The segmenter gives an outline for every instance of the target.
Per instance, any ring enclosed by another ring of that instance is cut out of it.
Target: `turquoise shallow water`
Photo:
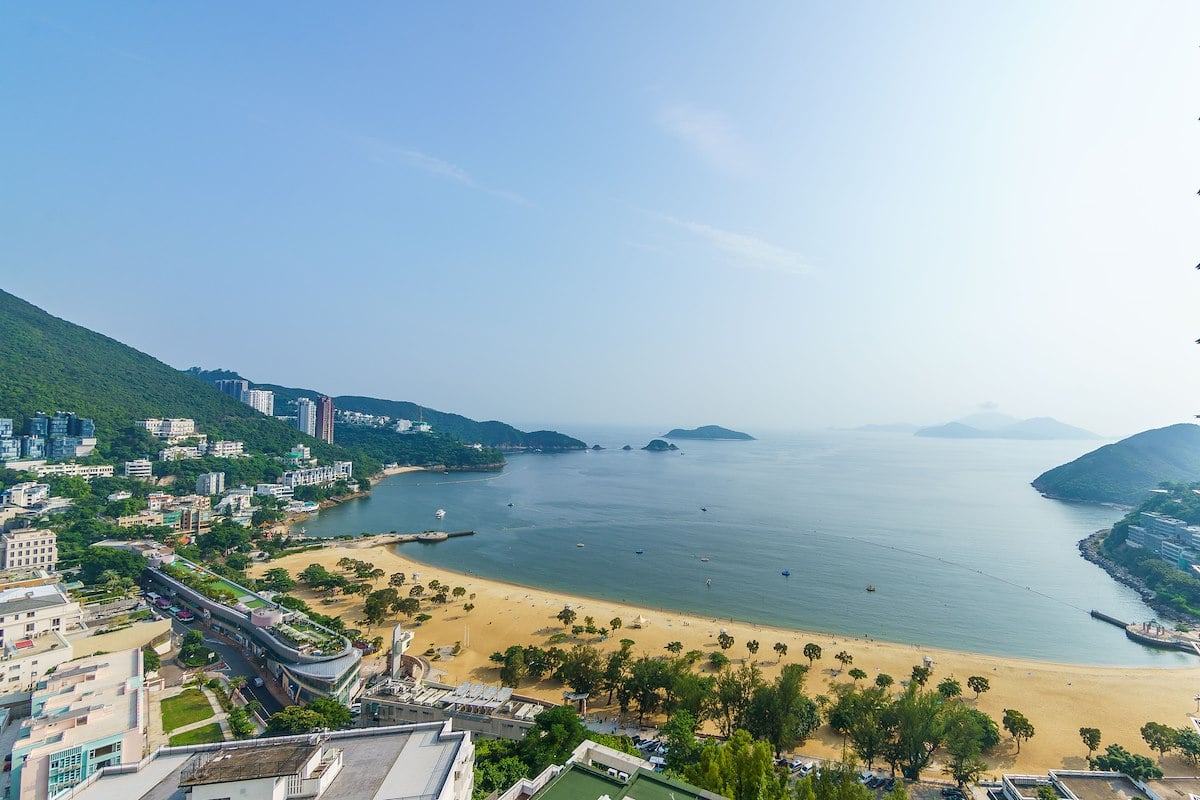
[[[1120,630],[1090,618],[1092,607],[1131,622],[1154,616],[1139,597],[1078,556],[1077,540],[1119,518],[1114,508],[1045,500],[1028,484],[1038,473],[1092,449],[1096,443],[926,439],[902,435],[830,432],[765,436],[754,442],[679,442],[681,453],[625,452],[621,445],[644,446],[654,431],[594,430],[575,433],[609,448],[600,452],[514,456],[498,474],[405,474],[382,481],[368,498],[329,510],[304,524],[310,535],[474,529],[478,534],[434,545],[403,544],[404,554],[435,565],[541,588],[755,622],[932,646],[1077,663],[1174,666],[1196,664],[1190,655],[1152,650],[1128,641]],[[439,524],[433,517],[438,507],[448,512]]]

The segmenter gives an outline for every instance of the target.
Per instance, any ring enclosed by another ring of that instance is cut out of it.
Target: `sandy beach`
[[[851,681],[832,656],[844,649],[871,680],[882,671],[901,681],[926,657],[934,659],[931,686],[949,675],[963,683],[965,700],[999,721],[1006,707],[1023,711],[1037,731],[1018,754],[1010,736],[1003,732],[1003,742],[987,759],[990,776],[1006,772],[1036,772],[1054,768],[1084,769],[1086,751],[1077,732],[1082,725],[1101,729],[1104,745],[1118,743],[1135,752],[1152,755],[1138,733],[1145,721],[1156,721],[1175,727],[1190,726],[1200,688],[1200,659],[1196,668],[1120,668],[1052,663],[944,650],[874,640],[761,626],[561,594],[488,580],[421,564],[369,540],[308,552],[251,567],[249,573],[258,578],[270,567],[285,567],[293,576],[313,562],[337,572],[336,562],[343,556],[368,561],[390,573],[405,572],[411,583],[433,580],[467,589],[468,597],[443,606],[427,605],[432,619],[415,627],[414,651],[463,643],[460,655],[437,661],[446,682],[499,682],[498,670],[487,657],[514,644],[547,646],[549,636],[566,630],[555,616],[567,604],[579,613],[577,623],[591,615],[599,628],[618,616],[625,625],[604,643],[591,636],[587,641],[605,652],[618,648],[620,638],[634,639],[634,654],[662,655],[667,642],[681,641],[685,650],[717,651],[717,635],[724,627],[736,642],[726,653],[735,666],[750,655],[744,643],[753,639],[761,644],[755,659],[768,680],[777,674],[781,663],[772,648],[777,641],[788,646],[782,663],[808,663],[801,652],[808,641],[818,644],[824,651],[807,678],[810,696],[826,693],[830,684]],[[298,586],[295,592],[322,613],[340,616],[361,629],[362,598],[340,598],[326,604]],[[797,751],[821,759],[841,757],[842,740],[825,727]],[[551,680],[523,684],[519,691],[560,703],[562,686]],[[1193,774],[1194,770],[1179,758],[1169,754],[1162,765],[1168,775]],[[965,681],[971,675],[987,676],[992,688],[975,700]],[[591,702],[590,711],[612,717],[619,709]],[[629,624],[641,614],[649,620],[647,628],[632,630]],[[365,673],[383,668],[377,657],[364,666]],[[387,635],[390,626],[374,628],[369,635]],[[468,614],[462,607],[469,600],[476,607]],[[568,648],[578,641],[572,638],[558,646]],[[386,576],[376,586],[387,586]]]

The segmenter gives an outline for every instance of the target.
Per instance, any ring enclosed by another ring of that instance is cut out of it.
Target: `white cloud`
[[[484,192],[516,204],[529,205],[528,201],[519,194],[505,190],[494,188],[479,182],[465,169],[455,164],[421,151],[391,144],[374,137],[358,136],[353,139],[366,152],[369,157],[379,163],[409,167],[458,183],[469,188]]]
[[[688,231],[734,259],[738,263],[744,266],[799,275],[811,272],[811,267],[799,254],[751,235],[730,231],[704,224],[663,215],[659,215],[664,221]]]
[[[738,137],[725,117],[716,112],[687,104],[678,104],[661,108],[658,114],[658,124],[669,133],[682,141],[702,159],[721,172],[737,176],[748,176],[759,172],[755,159]]]

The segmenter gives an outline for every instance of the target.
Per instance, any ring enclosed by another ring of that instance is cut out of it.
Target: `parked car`
[[[264,680],[260,677],[257,676],[253,678],[253,683],[254,687],[259,688],[264,687]]]
[[[176,613],[176,617],[180,622],[187,623],[192,621],[196,618],[193,613],[186,609],[181,609]]]

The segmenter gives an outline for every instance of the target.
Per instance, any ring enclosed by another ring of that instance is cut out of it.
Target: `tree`
[[[810,642],[805,645],[803,649],[803,654],[810,662],[810,669],[814,664],[815,660],[819,660],[822,656],[822,649],[818,644]]]
[[[686,710],[678,710],[659,728],[659,739],[667,744],[667,752],[665,756],[666,770],[673,775],[680,775],[699,760],[700,746],[695,735],[698,723],[695,717]]]
[[[758,651],[760,646],[758,640],[750,640],[746,642],[746,646],[751,656],[756,655]]]
[[[778,642],[773,645],[773,649],[779,659],[781,659],[787,655],[788,649],[787,645],[782,642]]]
[[[501,793],[524,778],[530,777],[530,771],[523,761],[517,754],[518,742],[514,740],[480,738],[476,744],[476,753],[474,775],[476,796],[486,796],[492,793]]]
[[[851,669],[848,674],[854,682],[864,679],[869,675],[863,670],[857,667]]]
[[[834,657],[841,665],[841,669],[843,669],[850,664],[853,663],[853,656],[844,650],[838,652]]]
[[[605,663],[599,651],[593,646],[578,644],[564,655],[562,662],[554,675],[574,692],[584,694],[589,694],[597,690],[603,678]]]
[[[264,576],[260,581],[260,584],[269,590],[279,592],[287,592],[294,588],[296,582],[285,568],[275,567],[267,570]]]
[[[100,578],[106,571],[113,574],[109,577],[125,577],[135,580],[141,575],[147,565],[146,558],[138,553],[109,547],[87,547],[79,558],[80,580],[87,585],[94,585],[105,582]]]
[[[647,657],[642,657],[632,662],[626,679],[631,697],[638,705],[638,721],[640,726],[645,714],[656,712],[664,700],[661,691],[669,685],[669,672],[666,664],[658,659]]]
[[[763,684],[761,671],[754,663],[744,664],[735,671],[727,670],[722,672],[716,683],[711,716],[715,719],[722,736],[730,737],[736,729],[748,727],[748,718],[750,707],[756,692]]]
[[[410,619],[420,611],[420,601],[415,597],[408,597],[399,600],[393,610],[404,614]]]
[[[416,584],[409,588],[409,597],[419,597],[424,594],[425,589],[421,584]]]
[[[571,627],[577,618],[577,613],[569,607],[565,607],[557,614],[556,618],[566,627]]]
[[[1183,758],[1187,760],[1194,768],[1200,763],[1200,734],[1194,728],[1187,727],[1177,729],[1175,747]]]
[[[407,577],[404,572],[394,572],[389,578],[389,586],[396,588],[401,587],[406,581]]]
[[[1090,761],[1094,752],[1098,749],[1101,743],[1101,732],[1099,729],[1090,727],[1082,727],[1078,730],[1083,743],[1088,750],[1088,760]]]
[[[146,646],[142,648],[143,658],[143,664],[145,672],[151,672],[159,670],[161,666],[161,659],[157,652],[147,644]]]
[[[890,702],[883,687],[870,687],[863,689],[850,685],[833,686],[836,700],[827,707],[827,716],[830,727],[850,742],[856,755],[865,762],[869,768],[873,766],[875,760],[884,754],[890,733],[883,723],[884,712]]]
[[[696,763],[684,770],[684,779],[696,786],[734,800],[781,800],[787,795],[786,776],[776,773],[769,745],[764,742],[755,742],[746,730],[736,730],[726,743],[720,744],[710,741],[701,748]]]
[[[451,594],[455,599],[459,599],[466,595],[466,591],[465,587],[457,586],[452,589]]]
[[[500,679],[503,684],[518,689],[523,679],[529,671],[525,662],[525,652],[523,647],[519,645],[512,645],[504,652],[504,659],[500,674]]]
[[[341,729],[349,727],[352,719],[350,709],[346,706],[331,698],[319,698],[307,704],[305,708],[320,715],[322,719],[321,726],[333,730]]]
[[[610,621],[609,626],[613,631],[617,630],[621,628],[623,624],[621,617],[615,617]]]
[[[894,678],[888,674],[884,673],[881,673],[876,676],[874,682],[876,686],[882,689],[886,689],[894,684]]]
[[[282,735],[308,733],[323,726],[324,718],[317,712],[306,707],[297,705],[286,707],[269,718],[267,722],[267,733],[275,735]]]
[[[773,685],[759,687],[754,690],[746,720],[750,733],[756,737],[770,742],[777,755],[805,741],[820,724],[820,716],[815,702],[803,693],[804,679],[809,667],[797,664],[785,666]]]
[[[1167,752],[1175,746],[1177,738],[1176,730],[1166,725],[1155,722],[1147,722],[1140,729],[1141,735],[1151,749],[1159,753],[1159,762]]]
[[[364,614],[369,624],[374,625],[381,624],[387,617],[390,611],[400,598],[395,588],[388,588],[370,592],[366,598],[364,605]]]
[[[1106,747],[1105,753],[1091,760],[1091,766],[1096,770],[1120,772],[1136,780],[1142,781],[1161,778],[1163,774],[1162,770],[1148,757],[1138,754],[1132,754],[1120,745],[1113,744]]]
[[[905,777],[911,780],[918,780],[922,769],[927,766],[933,754],[942,741],[944,732],[943,718],[939,711],[943,700],[937,693],[922,691],[918,684],[911,683],[904,692],[885,709],[882,719],[885,728],[891,731],[891,739],[888,744],[886,754],[890,763],[900,766]]]
[[[947,677],[938,684],[937,689],[938,693],[944,698],[949,700],[962,695],[962,686],[960,682],[952,677]]]
[[[943,772],[951,776],[959,786],[977,781],[979,777],[988,767],[981,756],[1000,742],[999,731],[994,721],[984,713],[961,704],[949,704],[943,707],[944,721],[944,747],[949,756]]]
[[[724,631],[719,633],[717,638],[718,644],[722,650],[727,650],[734,644],[735,640],[731,635]]]
[[[1035,793],[1036,800],[1059,800],[1058,792],[1052,787],[1048,785],[1039,785]]]
[[[970,676],[967,680],[967,687],[975,693],[976,701],[982,693],[989,691],[990,685],[988,678],[984,676]]]
[[[464,604],[463,608],[464,612],[468,614],[475,608],[475,604],[469,602]]]
[[[729,658],[724,653],[715,651],[709,655],[709,662],[711,667],[716,670],[721,670],[728,666],[730,662]]]
[[[1005,709],[1002,723],[1005,730],[1013,736],[1017,744],[1017,752],[1019,753],[1022,739],[1028,740],[1035,734],[1034,725],[1020,712],[1012,709]]]
[[[673,654],[678,654],[682,652],[683,648],[682,642],[678,641],[672,641],[665,645],[665,649]]]
[[[551,764],[562,764],[589,733],[572,707],[568,705],[550,707],[534,717],[534,725],[518,743],[517,750],[529,770],[529,775],[536,775]]]
[[[924,686],[928,681],[932,674],[932,668],[920,665],[915,665],[912,670],[911,675],[911,681],[919,686]]]

